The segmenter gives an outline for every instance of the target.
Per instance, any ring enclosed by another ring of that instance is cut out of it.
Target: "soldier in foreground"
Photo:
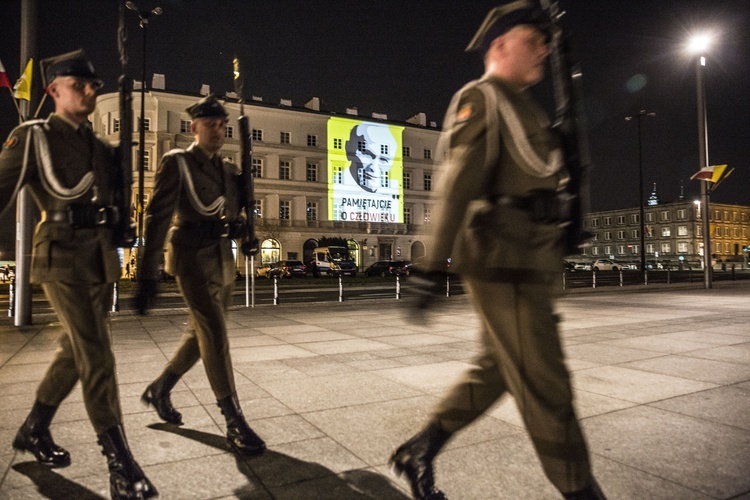
[[[174,275],[190,311],[190,327],[185,333],[177,350],[159,377],[147,387],[142,397],[143,402],[154,407],[160,417],[166,422],[177,425],[182,424],[182,416],[171,403],[170,392],[179,380],[199,359],[203,360],[209,382],[227,423],[227,440],[237,451],[247,454],[261,454],[266,448],[265,442],[247,425],[236,392],[226,327],[226,312],[230,304],[235,277],[235,263],[231,245],[231,239],[241,237],[246,227],[240,217],[239,186],[239,169],[236,165],[223,161],[220,152],[225,140],[227,113],[215,97],[210,95],[187,109],[192,119],[191,130],[196,141],[185,150],[173,150],[164,155],[156,175],[154,191],[147,210],[145,249],[138,275],[137,308],[142,315],[152,306],[156,293],[156,282],[166,240],[167,246],[165,270]]]
[[[466,50],[484,52],[485,74],[481,79],[468,84],[455,95],[446,115],[441,147],[447,154],[442,171],[442,184],[436,195],[438,209],[431,230],[434,243],[422,274],[420,308],[426,308],[445,283],[446,260],[452,256],[484,324],[481,333],[484,348],[472,367],[438,404],[425,428],[397,449],[390,460],[397,473],[405,475],[416,499],[442,500],[447,497],[434,484],[433,460],[452,435],[478,418],[507,391],[515,400],[547,477],[566,499],[604,499],[593,477],[587,447],[575,413],[569,374],[566,368],[553,305],[560,286],[556,283],[564,250],[564,226],[567,220],[560,195],[569,175],[562,163],[560,138],[551,130],[544,113],[533,101],[527,90],[543,78],[549,43],[548,19],[531,1],[520,0],[492,9]]]
[[[0,200],[13,200],[16,189],[24,185],[29,187],[43,216],[34,234],[31,274],[31,283],[40,283],[62,326],[64,334],[59,337],[59,346],[45,375],[38,387],[32,410],[16,435],[12,445],[15,449],[32,453],[40,463],[53,467],[65,467],[71,463],[70,453],[54,442],[49,427],[58,407],[80,379],[86,409],[108,462],[112,498],[152,498],[158,493],[132,456],[124,432],[107,313],[112,302],[113,284],[120,278],[121,271],[113,230],[119,223],[120,214],[113,203],[114,196],[112,180],[115,175],[112,148],[94,136],[87,118],[95,109],[96,94],[103,84],[81,50],[42,61],[43,73],[46,79],[46,92],[54,99],[55,111],[45,120],[30,120],[12,131],[0,155]]]

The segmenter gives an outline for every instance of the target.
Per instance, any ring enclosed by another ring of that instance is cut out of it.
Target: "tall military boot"
[[[576,492],[568,493],[563,493],[564,500],[607,500],[604,494],[596,481],[592,479],[591,485],[584,489]]]
[[[436,423],[431,423],[424,429],[398,448],[391,457],[390,463],[399,476],[405,475],[410,484],[414,500],[448,500],[443,492],[435,487],[434,480],[433,461],[440,450],[450,438],[452,433],[444,430]]]
[[[107,458],[107,462],[110,473],[110,495],[113,500],[138,500],[158,496],[158,491],[148,479],[133,457],[128,445],[122,426],[115,426],[98,435],[98,441],[103,449],[102,454]]]
[[[169,371],[165,370],[158,378],[147,387],[141,397],[141,401],[147,406],[153,406],[160,418],[166,422],[175,425],[182,425],[182,414],[174,408],[171,401],[171,391],[181,377]]]
[[[56,444],[53,440],[49,428],[52,420],[57,410],[57,406],[47,405],[36,400],[24,423],[18,431],[12,445],[16,450],[32,452],[38,462],[51,467],[64,467],[70,465],[71,461],[69,452]]]
[[[227,426],[227,438],[231,446],[241,453],[251,455],[255,455],[262,454],[266,448],[266,444],[250,427],[246,421],[241,409],[239,403],[236,393],[217,401],[222,413],[225,417]]]

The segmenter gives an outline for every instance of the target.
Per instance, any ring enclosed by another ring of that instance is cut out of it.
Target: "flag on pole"
[[[9,80],[5,69],[2,63],[2,61],[0,61],[0,87],[6,87],[9,89],[11,89],[10,81]]]
[[[702,180],[709,181],[715,183],[719,181],[723,175],[728,165],[724,164],[725,165],[716,165],[703,167],[700,171],[694,174],[690,179],[693,180],[697,179]]]
[[[29,59],[25,70],[22,76],[18,79],[13,88],[14,90],[13,94],[16,99],[22,99],[27,101],[31,101],[32,78],[33,66],[33,59]]]

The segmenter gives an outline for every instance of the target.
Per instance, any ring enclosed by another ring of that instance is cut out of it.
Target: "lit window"
[[[317,202],[307,202],[306,212],[306,216],[308,221],[316,221],[317,219],[317,212],[318,206]]]
[[[279,219],[284,220],[289,220],[290,218],[290,206],[291,202],[289,201],[280,201],[279,204]]]

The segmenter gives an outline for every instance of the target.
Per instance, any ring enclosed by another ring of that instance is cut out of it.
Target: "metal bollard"
[[[338,277],[339,285],[339,302],[343,302],[344,301],[343,288],[343,275],[340,274]]]
[[[596,270],[592,270],[592,288],[596,288]]]
[[[401,291],[400,276],[398,275],[396,275],[396,298],[398,301],[401,297]]]
[[[565,290],[566,288],[566,274],[567,273],[563,272],[562,277],[562,289]]]
[[[113,299],[111,312],[117,312],[120,310],[119,303],[119,282],[115,281],[113,288]]]
[[[671,276],[670,272],[671,272],[669,268],[667,268],[667,284],[670,284],[671,282]]]
[[[619,286],[622,287],[623,285],[623,272],[621,268],[619,271]]]
[[[280,301],[279,296],[279,292],[278,281],[279,277],[277,276],[273,276],[274,282],[274,291],[273,304],[278,306]]]
[[[10,282],[9,289],[9,302],[8,317],[15,317],[15,277],[13,277]]]
[[[648,285],[648,270],[644,271],[644,285]]]
[[[446,278],[446,297],[450,297],[450,275],[447,275]]]

